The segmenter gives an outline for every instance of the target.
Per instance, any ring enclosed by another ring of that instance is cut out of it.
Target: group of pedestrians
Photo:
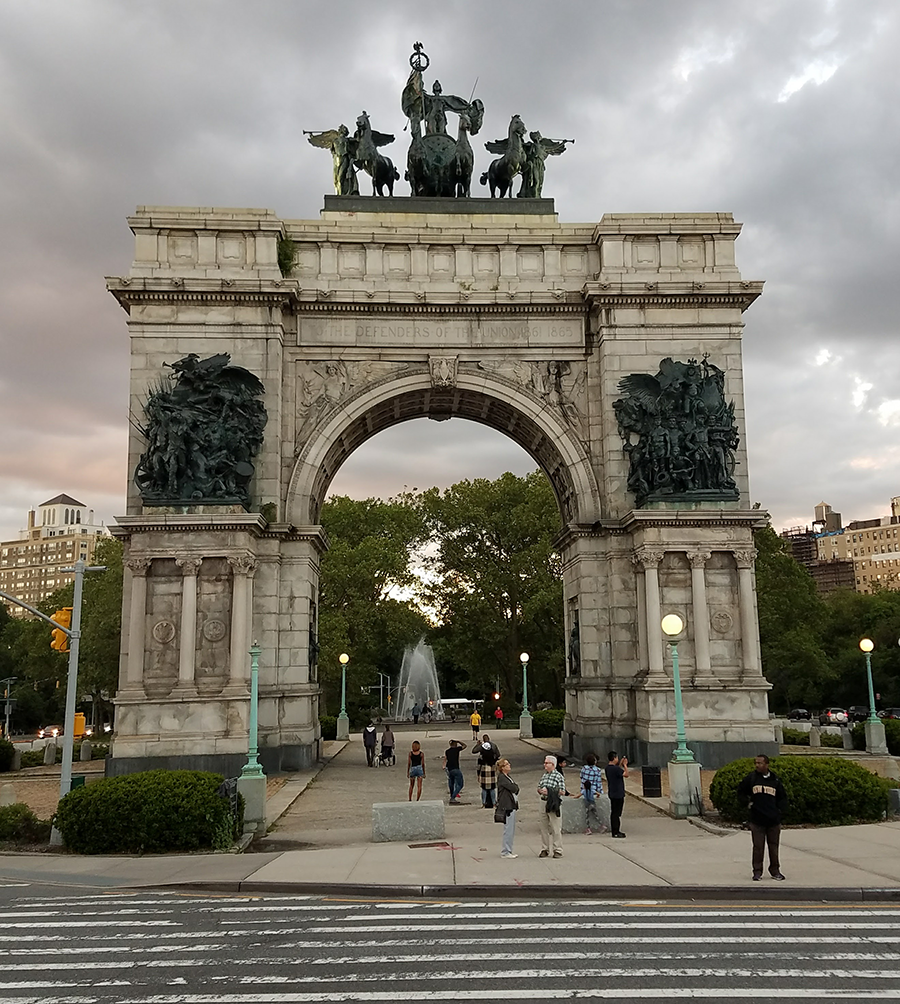
[[[610,807],[609,830],[612,838],[625,838],[620,824],[625,800],[625,779],[629,776],[627,758],[610,749],[605,769],[601,771],[594,753],[588,753],[579,774],[579,791],[568,791],[564,770],[568,765],[563,756],[546,755],[537,788],[543,806],[539,816],[542,848],[538,857],[562,858],[562,798],[581,797],[585,802],[586,834],[606,832],[607,828],[598,811],[597,797],[604,794],[604,774]],[[770,876],[777,880],[785,880],[780,868],[779,848],[782,817],[787,807],[787,796],[781,780],[770,770],[768,757],[760,755],[755,758],[754,769],[739,784],[738,795],[749,807],[749,827],[752,837],[752,879],[758,882],[762,877],[765,853],[768,849]],[[511,776],[511,762],[500,755],[500,747],[485,733],[477,736],[481,718],[476,711],[470,719],[475,740],[471,754],[477,755],[476,773],[479,783],[482,807],[494,810],[494,820],[502,823],[501,858],[516,858],[513,848],[520,787]],[[465,780],[459,757],[468,743],[453,739],[445,751],[442,763],[447,776],[450,805],[459,804]],[[407,758],[408,800],[420,800],[426,775],[425,755],[419,741],[413,741]],[[376,755],[377,732],[373,722],[362,731],[368,766],[373,767]],[[382,732],[381,760],[394,759],[395,737],[389,725]]]

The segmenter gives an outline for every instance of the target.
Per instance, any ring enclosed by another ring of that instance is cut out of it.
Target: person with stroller
[[[382,764],[386,764],[389,762],[395,762],[394,752],[395,742],[395,737],[389,724],[384,727],[381,739],[381,748],[380,759]]]

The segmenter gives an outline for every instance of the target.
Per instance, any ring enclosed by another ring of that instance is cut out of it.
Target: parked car
[[[796,708],[789,711],[787,715],[788,720],[793,721],[810,721],[812,716],[810,711],[804,708]]]
[[[900,708],[893,707],[882,710],[876,713],[878,717],[884,719],[900,719]]]
[[[866,706],[852,706],[848,708],[848,717],[851,722],[863,722],[867,720],[869,716],[869,708]]]
[[[61,726],[57,725],[47,725],[38,730],[38,738],[56,738],[62,734],[63,730]]]
[[[831,707],[823,710],[819,715],[819,721],[820,725],[842,725],[848,723],[848,714],[846,710],[838,707]]]

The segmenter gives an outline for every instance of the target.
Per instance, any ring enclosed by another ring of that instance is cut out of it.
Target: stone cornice
[[[255,280],[219,279],[187,279],[176,276],[166,277],[106,277],[107,289],[128,313],[133,305],[160,304],[221,304],[225,303],[283,307],[288,306],[299,291],[295,280],[259,279]]]
[[[311,542],[322,554],[328,549],[329,543],[323,527],[315,525],[297,526],[293,524],[268,523],[260,513],[249,513],[195,514],[179,514],[119,516],[109,528],[112,535],[120,539],[128,539],[136,534],[151,533],[194,533],[228,531],[245,531],[258,538]]]
[[[603,278],[585,283],[582,289],[583,297],[591,307],[602,308],[614,307],[665,308],[715,307],[719,306],[738,307],[743,313],[762,293],[764,283],[759,281],[685,280],[671,281],[659,278],[655,272],[649,272],[642,281]]]
[[[512,315],[521,314],[531,317],[544,315],[557,317],[564,316],[580,318],[585,316],[585,307],[582,301],[547,301],[543,293],[541,301],[533,300],[530,293],[517,295],[515,299],[491,293],[491,300],[479,300],[474,297],[466,303],[436,301],[430,297],[422,300],[377,302],[373,300],[359,300],[347,301],[324,299],[315,301],[301,300],[296,302],[296,312],[305,315],[340,315],[365,316],[406,315],[450,317],[474,317],[488,315],[508,317]]]
[[[602,519],[592,524],[567,524],[557,535],[554,541],[555,547],[562,547],[578,538],[617,537],[633,535],[636,531],[659,528],[712,528],[735,527],[754,530],[764,527],[769,522],[769,514],[761,509],[741,509],[689,510],[672,509],[668,510],[633,510],[620,519]],[[708,549],[709,543],[701,542]]]

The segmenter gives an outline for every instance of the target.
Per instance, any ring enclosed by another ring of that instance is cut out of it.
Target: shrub
[[[336,740],[337,720],[335,716],[320,716],[321,736],[322,740]]]
[[[535,738],[544,737],[559,737],[563,729],[565,710],[551,708],[543,710],[536,710],[532,716],[532,733]]]
[[[900,720],[894,719],[882,719],[885,730],[886,743],[891,756],[900,756]],[[864,723],[857,723],[851,730],[855,750],[865,750],[865,732]]]
[[[887,783],[851,760],[826,757],[784,756],[772,759],[771,768],[783,781],[789,800],[789,807],[784,819],[786,824],[821,824],[834,825],[881,819],[888,808]],[[753,758],[742,758],[718,770],[710,787],[710,799],[723,818],[735,822],[744,822],[748,817],[747,807],[737,798],[737,785],[754,767]]]
[[[217,794],[223,779],[218,774],[181,770],[155,770],[106,779],[73,790],[60,801],[55,821],[67,846],[74,851],[87,854],[186,851],[204,848],[221,849],[231,845],[233,832],[242,828],[242,821],[233,820],[228,800]]]
[[[0,772],[5,772],[10,770],[15,752],[15,748],[12,743],[5,739],[0,739]]]
[[[51,826],[50,821],[40,820],[28,806],[22,803],[15,804],[0,807],[0,842],[31,843],[45,843],[49,841],[50,831]]]
[[[820,735],[820,744],[822,747],[835,748],[843,748],[843,736],[830,733],[824,733]]]
[[[810,742],[809,733],[801,730],[785,727],[783,731],[784,744],[798,746],[809,746]]]
[[[29,750],[22,753],[21,767],[24,769],[43,765],[44,759],[44,752],[42,748],[39,750]]]

